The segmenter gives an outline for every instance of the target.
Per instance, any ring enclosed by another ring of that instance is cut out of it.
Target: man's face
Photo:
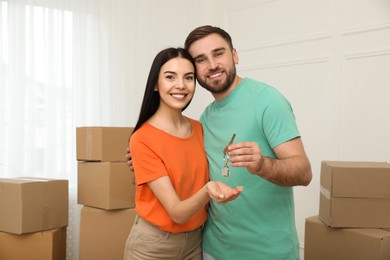
[[[200,85],[212,93],[217,94],[224,93],[232,84],[236,76],[236,68],[235,66],[238,62],[238,57],[235,49],[231,50],[227,42],[218,34],[212,34],[196,41],[190,46],[189,51],[192,56],[195,60],[197,72],[197,79]]]

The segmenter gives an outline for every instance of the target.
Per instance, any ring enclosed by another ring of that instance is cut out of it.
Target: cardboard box
[[[134,173],[129,168],[125,162],[78,162],[78,204],[95,207],[108,210],[117,209],[130,208],[135,207],[135,194]]]
[[[39,232],[19,235],[2,232],[0,232],[0,259],[9,260],[19,260],[23,259],[36,260],[66,260],[66,227]]]
[[[126,242],[135,218],[135,209],[131,209],[113,210],[109,211],[85,206],[81,209],[80,228],[80,260],[91,260],[89,259],[98,260],[123,260]]]
[[[67,226],[68,222],[68,181],[66,180],[25,177],[26,178],[0,178],[0,231],[18,234],[41,231]]]
[[[373,259],[378,260],[386,260],[390,259],[390,230],[380,229],[360,229],[356,228],[352,229],[342,228],[332,228],[325,225],[318,216],[313,216],[306,219],[305,228],[304,259],[307,260],[363,260]]]
[[[125,156],[126,149],[129,144],[129,138],[133,130],[133,127],[76,127],[76,156],[78,161],[126,161]]]
[[[332,227],[357,228],[361,227],[366,228],[390,228],[390,164],[381,162],[353,162],[331,161],[323,161],[321,166],[319,216],[326,224]]]

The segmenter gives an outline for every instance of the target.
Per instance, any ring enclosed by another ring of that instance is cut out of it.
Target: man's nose
[[[210,59],[209,60],[209,69],[213,70],[214,69],[218,67],[218,63],[212,58]]]

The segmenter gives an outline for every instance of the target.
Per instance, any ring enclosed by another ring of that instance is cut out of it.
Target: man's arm
[[[311,182],[312,176],[311,166],[305,151],[301,138],[295,138],[274,148],[277,159],[267,157],[263,157],[260,149],[257,143],[251,142],[243,142],[230,145],[229,148],[230,162],[233,167],[246,167],[250,173],[257,175],[275,184],[283,186],[297,186],[299,185],[306,186]]]

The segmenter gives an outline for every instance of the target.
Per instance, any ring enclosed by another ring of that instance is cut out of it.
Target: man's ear
[[[233,56],[233,60],[236,65],[238,64],[239,60],[238,54],[236,49],[234,47],[232,51]]]

